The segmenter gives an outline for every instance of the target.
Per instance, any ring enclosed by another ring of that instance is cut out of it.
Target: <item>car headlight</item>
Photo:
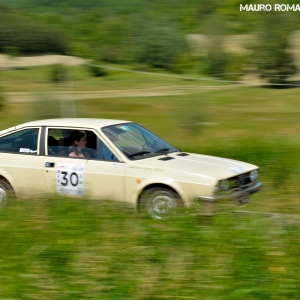
[[[258,177],[258,170],[256,169],[257,170],[252,170],[250,173],[250,179],[251,181],[255,181]]]
[[[225,191],[229,190],[230,186],[230,184],[229,180],[226,179],[224,180],[219,181],[216,187],[215,186],[215,190],[216,192],[221,191]]]
[[[228,190],[230,185],[228,180],[223,180],[221,181],[220,182],[220,189],[224,191]]]

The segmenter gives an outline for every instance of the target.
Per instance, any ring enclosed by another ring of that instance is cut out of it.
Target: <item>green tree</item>
[[[132,39],[135,60],[140,63],[144,63],[156,68],[160,68],[168,70],[172,70],[172,63],[177,56],[188,51],[187,43],[183,34],[181,34],[171,22],[167,20],[161,21],[154,21],[141,21],[138,26],[138,29],[135,29]]]
[[[114,18],[107,18],[100,23],[98,27],[98,31],[95,35],[93,43],[95,44],[96,58],[104,61],[114,63],[118,63],[126,61],[127,55],[127,45],[128,31],[126,23],[124,20],[113,17]]]
[[[285,83],[286,79],[295,74],[297,71],[292,54],[289,51],[289,44],[288,39],[293,29],[293,23],[289,17],[289,16],[283,13],[270,13],[263,15],[260,24],[260,29],[257,35],[257,40],[254,45],[252,55],[253,59],[253,63],[257,70],[261,78],[266,79],[269,83],[278,84]]]
[[[245,55],[226,51],[225,44],[226,40],[228,37],[228,20],[225,16],[213,15],[206,23],[203,29],[206,38],[204,42],[206,51],[204,56],[201,59],[200,67],[200,71],[206,75],[216,77],[224,80],[237,81],[243,75],[244,71],[244,67],[246,62]]]
[[[34,20],[29,20],[25,17],[21,17],[15,14],[3,12],[0,11],[0,52],[6,52],[7,49],[15,49],[21,54],[28,54],[55,53],[65,53],[67,49],[67,43],[66,39],[58,29],[52,26],[41,23]]]

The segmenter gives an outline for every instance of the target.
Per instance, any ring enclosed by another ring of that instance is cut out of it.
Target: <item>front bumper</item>
[[[262,185],[260,182],[256,182],[255,184],[249,187],[243,188],[245,189],[240,189],[235,191],[230,194],[217,196],[197,196],[195,199],[196,203],[198,201],[205,201],[212,202],[217,201],[223,199],[230,199],[237,200],[248,197],[250,195],[254,193],[259,191],[262,187]]]
[[[215,213],[216,211],[224,209],[229,207],[235,207],[238,205],[244,204],[248,202],[248,197],[252,194],[258,192],[262,188],[262,184],[260,182],[256,182],[256,183],[250,186],[241,189],[235,190],[229,194],[218,195],[210,196],[197,196],[195,199],[195,204],[202,206],[202,212],[206,215]],[[216,205],[221,205],[217,208]]]

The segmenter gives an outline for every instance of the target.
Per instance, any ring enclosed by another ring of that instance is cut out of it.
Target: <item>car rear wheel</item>
[[[183,202],[179,195],[171,190],[165,188],[155,187],[147,189],[141,197],[140,202],[140,210],[148,215],[154,219],[166,219],[172,216],[177,213],[179,207],[183,207]]]
[[[5,205],[8,198],[13,196],[14,194],[13,188],[11,186],[8,182],[2,179],[0,179],[0,208],[4,206]]]

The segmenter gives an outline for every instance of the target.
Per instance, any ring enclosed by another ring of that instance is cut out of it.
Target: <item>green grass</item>
[[[171,220],[159,222],[143,218],[136,213],[91,200],[57,197],[52,199],[12,201],[0,212],[1,261],[0,266],[1,291],[0,299],[166,299],[271,299],[275,296],[279,299],[296,299],[298,294],[299,277],[298,268],[299,241],[298,234],[300,228],[298,223],[279,219],[274,219],[257,215],[226,214],[205,220],[195,216],[179,215]]]
[[[299,299],[299,233],[300,158],[299,121],[300,109],[298,89],[271,89],[238,85],[227,85],[113,71],[107,78],[89,78],[84,68],[73,69],[74,87],[77,91],[92,90],[133,90],[161,87],[169,91],[185,87],[183,95],[137,97],[133,94],[125,97],[90,99],[76,101],[77,117],[111,118],[131,120],[141,124],[176,147],[188,151],[231,158],[255,164],[260,167],[260,179],[264,186],[258,194],[252,196],[248,204],[237,209],[254,212],[250,214],[225,213],[208,219],[185,215],[177,215],[174,219],[160,222],[142,218],[138,213],[121,209],[102,202],[84,199],[69,199],[61,197],[39,200],[12,201],[0,210],[0,299],[198,299]],[[0,120],[1,129],[38,118],[39,111],[56,112],[59,118],[59,103],[54,110],[50,97],[44,91],[59,88],[49,82],[41,83],[37,80],[48,80],[49,67],[39,69],[10,71],[2,73],[2,86],[6,92],[21,91],[39,91],[42,95],[40,103],[7,103]],[[284,213],[279,217],[269,217],[261,212]]]
[[[205,80],[198,80],[178,79],[173,77],[174,73],[163,73],[166,75],[170,75],[171,77],[146,74],[135,73],[130,70],[126,71],[127,67],[119,66],[125,70],[107,70],[107,76],[103,77],[93,77],[89,71],[88,66],[84,66],[64,67],[66,81],[63,85],[58,85],[52,82],[52,76],[55,66],[51,65],[47,66],[35,67],[17,70],[5,70],[0,73],[0,83],[5,86],[5,92],[24,92],[60,90],[62,87],[66,90],[83,91],[123,90],[145,88],[159,87],[180,85],[183,86],[190,86],[199,85],[209,86],[216,85],[221,86],[225,84],[218,82],[213,82]],[[201,76],[197,75],[187,75],[187,77],[201,78]],[[153,74],[157,73],[150,70]]]

